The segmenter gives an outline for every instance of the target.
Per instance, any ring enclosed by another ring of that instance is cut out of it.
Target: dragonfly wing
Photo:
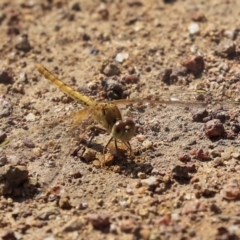
[[[86,108],[85,108],[72,113],[69,117],[72,119],[72,126],[70,130],[71,132],[77,129],[80,129],[81,131],[87,127],[85,126],[92,124],[93,120],[91,112],[92,112],[90,107]]]
[[[73,126],[76,126],[80,124],[89,114],[89,108],[86,108],[82,109],[72,113],[70,116],[71,119],[72,117],[73,121]]]
[[[98,106],[91,106],[78,111],[71,114],[72,116],[73,122],[72,126],[70,130],[70,133],[79,140],[79,139],[83,140],[83,139],[87,138],[87,135],[92,134],[92,127],[98,126],[97,125],[94,115],[99,109],[98,110]]]
[[[139,98],[127,99],[123,99],[111,101],[117,105],[126,105],[138,103],[142,103],[165,104],[171,104],[194,105],[200,105],[205,106],[209,103],[213,102],[226,103],[231,103],[240,104],[240,98],[235,96],[239,96],[239,92],[235,91],[230,97],[228,90],[222,93],[217,92],[219,91],[209,90],[209,91],[204,89],[188,90],[189,91],[178,89],[180,88],[175,88],[174,91],[168,91],[163,89],[159,94],[147,95],[146,96],[148,97]],[[235,100],[231,100],[233,101],[223,100],[226,98],[231,98]]]
[[[138,103],[145,103],[164,104],[177,104],[196,105],[205,105],[205,102],[201,101],[201,97],[199,101],[197,93],[195,96],[189,96],[191,95],[185,96],[180,96],[176,94],[171,94],[173,95],[164,95],[160,96],[156,95],[155,96],[147,97],[141,99],[135,98],[137,99],[123,99],[111,101],[115,104],[118,105],[126,105]]]

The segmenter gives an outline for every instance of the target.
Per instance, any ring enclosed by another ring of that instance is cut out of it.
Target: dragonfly
[[[129,104],[139,102],[139,99],[123,99],[110,101],[106,102],[102,102],[96,101],[89,97],[75,90],[66,84],[52,73],[46,68],[40,64],[35,64],[36,67],[40,74],[41,74],[54,85],[60,89],[60,90],[85,107],[77,112],[75,117],[75,121],[74,125],[80,124],[84,117],[91,116],[96,123],[98,124],[111,135],[110,139],[108,141],[105,145],[103,149],[103,157],[106,152],[108,147],[112,140],[114,140],[116,150],[118,150],[118,145],[116,144],[120,141],[126,146],[130,153],[131,156],[132,150],[131,146],[130,141],[135,134],[136,130],[136,124],[132,118],[123,119],[121,112],[117,105],[120,104]],[[164,100],[158,99],[153,101],[158,103],[167,104],[191,104],[195,105],[197,102],[181,101],[177,98],[173,98],[169,100]],[[147,101],[151,102],[151,99],[144,99]],[[92,136],[89,142],[90,143],[92,139]]]
[[[100,102],[96,101],[89,97],[75,90],[66,84],[47,69],[43,66],[39,64],[35,64],[38,71],[48,80],[54,85],[58,87],[61,91],[69,96],[78,102],[82,105],[88,107],[78,111],[76,114],[76,119],[74,125],[75,125],[82,120],[82,115],[90,114],[94,118],[95,122],[102,126],[111,136],[109,140],[106,144],[103,149],[103,155],[104,155],[111,141],[114,139],[115,147],[118,150],[117,142],[118,140],[122,142],[127,148],[130,152],[130,156],[132,154],[132,150],[130,142],[131,138],[135,135],[136,128],[136,124],[131,118],[123,119],[120,110],[117,105],[113,102]]]

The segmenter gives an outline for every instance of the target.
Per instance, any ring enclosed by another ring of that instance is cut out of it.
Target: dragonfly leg
[[[131,142],[123,142],[128,149],[129,149],[130,155],[132,155],[132,149],[130,143]]]
[[[77,146],[75,146],[73,150],[70,150],[70,155],[74,157],[77,156],[79,151],[80,151],[82,147],[79,143]],[[84,149],[82,155],[85,151],[85,149]]]
[[[115,147],[118,152],[118,150],[117,141],[115,137],[114,139]]]
[[[131,156],[132,154],[132,149],[130,143],[131,142],[124,142],[123,140],[124,145],[126,146],[130,153]],[[114,137],[115,146],[116,150],[118,150],[117,141]]]
[[[105,154],[107,148],[111,141],[112,141],[113,137],[111,137],[108,142],[104,147],[103,150],[103,154]]]
[[[132,149],[130,143],[131,142],[126,142],[122,141],[127,148],[128,150],[129,148],[130,154],[132,153]],[[118,150],[117,141],[114,137],[115,146],[116,150]]]
[[[103,151],[103,162],[102,167],[105,166],[105,155],[107,148],[111,141],[112,141],[113,137],[111,137],[106,145],[104,146]]]
[[[87,146],[91,146],[90,145],[95,136],[99,134],[100,133],[105,133],[106,131],[106,130],[97,126],[92,126],[94,125],[90,126],[87,128],[87,131],[91,132],[89,134],[90,138],[87,143]]]
[[[92,141],[95,136],[96,131],[92,129],[91,128],[90,134],[90,138],[87,143],[87,146],[91,146],[90,145]]]

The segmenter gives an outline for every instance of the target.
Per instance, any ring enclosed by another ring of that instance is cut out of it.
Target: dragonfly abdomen
[[[63,82],[46,69],[46,68],[39,64],[36,64],[36,67],[41,74],[48,80],[53,84],[56,86],[63,92],[69,96],[83,105],[90,106],[91,106],[97,103],[96,102],[87,96],[82,94],[78,92],[72,88],[68,86]]]

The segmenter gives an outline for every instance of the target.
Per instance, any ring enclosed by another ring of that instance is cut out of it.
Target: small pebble
[[[139,7],[143,5],[142,1],[138,0],[129,0],[125,2],[127,2],[127,4],[131,7],[135,7],[133,6],[138,7]]]
[[[103,206],[104,202],[102,198],[97,200],[97,204],[100,206]]]
[[[33,151],[34,155],[38,157],[41,156],[41,149],[37,147],[32,149],[34,150]]]
[[[112,233],[116,234],[117,233],[117,229],[118,229],[116,224],[112,223],[111,224],[109,230],[110,233]]]
[[[18,157],[15,155],[8,155],[7,158],[8,158],[8,162],[13,165],[19,164],[19,162],[20,162]]]
[[[156,186],[158,183],[158,178],[154,176],[150,176],[149,178],[142,180],[141,181],[142,185],[145,186]]]
[[[38,212],[36,217],[41,220],[48,220],[51,218],[49,217],[53,215],[55,216],[59,214],[59,209],[56,207],[52,206],[48,206]]]
[[[200,12],[195,12],[191,15],[191,19],[196,22],[205,22],[206,20],[206,18],[204,14]]]
[[[73,3],[73,5],[71,7],[72,10],[77,11],[81,11],[81,8],[79,3],[77,2]]]
[[[121,171],[121,167],[119,166],[113,166],[113,172],[118,173],[122,172]]]
[[[27,81],[27,74],[25,72],[21,72],[19,75],[19,80],[24,82]]]
[[[194,112],[193,115],[193,121],[196,122],[203,122],[203,119],[207,117],[208,115],[208,113],[206,109],[204,108],[200,109],[196,109],[198,110]]]
[[[34,148],[35,146],[35,145],[32,140],[28,139],[24,139],[23,142],[24,146],[28,147],[29,148]]]
[[[101,4],[98,8],[97,11],[103,20],[107,20],[109,16],[109,12],[105,4]]]
[[[152,148],[153,144],[152,141],[151,141],[147,139],[143,141],[142,145],[145,149],[149,149]]]
[[[213,162],[213,166],[215,167],[224,165],[224,164],[221,158],[220,157],[216,157]]]
[[[230,155],[234,158],[240,160],[240,152],[234,152]]]
[[[31,186],[35,186],[35,187],[39,185],[39,183],[37,179],[35,178],[29,178],[27,182],[25,183],[24,184],[25,189],[26,188],[30,188]]]
[[[36,121],[35,120],[36,118],[35,114],[31,113],[29,113],[29,114],[25,116],[25,119],[30,122]]]
[[[107,166],[111,166],[113,162],[114,158],[114,155],[110,153],[106,153],[104,156],[104,160],[102,161],[104,161],[104,165]]]
[[[0,118],[9,116],[11,114],[13,109],[12,104],[13,103],[9,102],[11,101],[2,96],[0,96]]]
[[[107,64],[106,66],[104,62],[101,68],[101,72],[107,76],[109,77],[112,76],[119,75],[121,72],[117,65],[116,65],[112,63],[107,63]]]
[[[126,188],[126,193],[130,195],[134,194],[133,193],[133,189],[129,187]]]
[[[121,63],[125,60],[129,58],[129,54],[125,52],[121,52],[123,53],[118,53],[115,58],[115,60],[120,63]]]
[[[94,167],[99,168],[101,167],[101,162],[98,160],[94,160],[92,164],[93,164]]]
[[[180,160],[182,162],[187,163],[185,162],[190,162],[191,161],[191,157],[187,154],[186,153],[182,153],[178,155],[178,160]]]
[[[147,190],[148,189],[144,186],[145,187],[140,187],[138,190],[139,195],[140,194],[144,194]]]
[[[8,161],[7,157],[2,155],[1,157],[0,155],[0,167],[5,165],[5,163],[6,165]]]
[[[145,228],[141,229],[139,233],[141,237],[141,239],[145,240],[149,240],[150,239],[151,231],[149,228]]]
[[[148,209],[146,208],[140,208],[138,212],[138,214],[142,217],[147,217],[149,213]]]
[[[65,195],[61,196],[60,200],[59,200],[58,204],[61,209],[68,210],[72,208],[71,202],[70,201],[70,197],[68,196],[63,196]]]
[[[189,33],[192,35],[198,34],[200,32],[200,28],[198,23],[192,22],[194,23],[191,23],[188,27]]]
[[[219,55],[225,58],[230,57],[234,55],[235,55],[236,51],[236,43],[235,45],[234,41],[228,40],[224,40],[226,41],[223,41],[219,43],[217,51],[218,51]]]
[[[122,220],[122,222],[120,224],[120,228],[122,232],[128,233],[132,233],[136,230],[137,226],[137,224],[133,219],[129,218],[130,219]]]
[[[103,214],[91,213],[92,214],[88,214],[87,217],[88,221],[92,224],[95,229],[96,227],[96,229],[110,226],[110,217],[107,215]]]
[[[82,157],[87,163],[92,162],[95,158],[96,160],[96,151],[93,150],[89,148],[87,148],[82,155]]]
[[[197,200],[192,200],[188,201],[182,208],[181,213],[183,215],[187,215],[193,213],[199,212],[202,211],[206,211],[207,207],[205,204]]]
[[[81,202],[77,208],[78,209],[82,210],[88,208],[88,203],[84,202],[82,204]]]
[[[122,200],[124,201],[119,201],[119,205],[124,208],[128,207],[129,204],[128,203],[126,200]]]
[[[19,39],[19,43],[16,44],[15,47],[17,50],[25,52],[25,53],[30,51],[32,48],[28,40],[28,36],[29,35],[25,34]]]
[[[224,133],[224,127],[220,120],[218,119],[215,119],[211,120],[206,123],[205,122],[204,130],[207,137],[211,138],[215,137],[219,137],[223,135]]]
[[[0,83],[5,84],[11,84],[13,81],[13,79],[10,73],[6,71],[1,70],[0,73]]]
[[[205,65],[203,57],[198,55],[193,55],[191,56],[182,63],[182,66],[186,67],[188,71],[190,71],[194,73],[195,74],[199,74],[203,72]]]
[[[7,134],[4,132],[0,130],[0,143],[4,142],[7,138]]]
[[[75,179],[78,179],[82,177],[82,175],[80,171],[76,171],[72,173],[71,172],[71,176]]]
[[[234,31],[229,30],[225,30],[223,33],[224,36],[232,40],[234,40],[235,35]]]
[[[230,200],[234,200],[239,199],[240,195],[240,188],[237,180],[230,180],[229,183],[225,184],[222,189],[220,193],[221,193],[221,196],[225,199]]]
[[[217,149],[213,149],[210,153],[210,154],[213,158],[220,157],[221,156],[221,152]]]
[[[63,227],[63,231],[68,232],[78,231],[82,228],[83,224],[79,219],[78,217],[73,217],[71,220],[66,223]]]
[[[139,82],[140,80],[138,76],[134,75],[126,75],[122,77],[122,81],[123,81],[128,84],[135,84]]]
[[[146,174],[142,172],[140,172],[137,174],[138,178],[143,179],[147,178],[146,177]]]
[[[137,136],[136,134],[136,137],[139,142],[143,142],[145,140],[146,136],[142,134],[138,134]]]
[[[230,159],[231,159],[231,153],[229,152],[223,152],[222,151],[221,156],[222,161],[226,161]]]

